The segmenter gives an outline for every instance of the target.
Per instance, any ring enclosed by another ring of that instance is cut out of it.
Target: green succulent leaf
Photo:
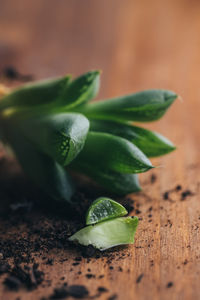
[[[89,164],[87,164],[87,161],[80,161],[79,159],[79,164],[76,164],[76,166],[75,170],[84,174],[91,178],[93,180],[108,191],[109,192],[116,195],[123,196],[127,194],[140,191],[141,189],[138,178],[138,174],[123,174],[118,172],[114,172],[106,169],[95,168]],[[69,167],[74,168],[74,161],[71,166]]]
[[[4,109],[12,107],[22,108],[23,107],[34,107],[40,105],[50,104],[59,98],[67,88],[70,82],[70,76],[65,76],[65,77],[43,80],[23,85],[22,87],[16,89],[11,93],[4,97],[0,103],[0,109]]]
[[[63,94],[60,95],[60,98],[57,105],[62,107],[63,105],[68,110],[81,105],[89,101],[94,98],[97,94],[99,90],[100,80],[100,72],[98,71],[91,71],[87,73],[86,73],[75,79],[74,79],[66,89]]]
[[[127,210],[119,203],[109,198],[104,197],[100,197],[95,200],[91,205],[88,210],[86,216],[86,225],[89,225],[101,222],[110,219],[124,216],[128,214]]]
[[[101,119],[115,120],[136,121],[141,121],[145,122],[157,120],[161,118],[167,110],[177,97],[177,96],[174,92],[165,90],[148,90],[129,95],[111,99],[100,101],[95,102],[85,106],[81,108],[81,112],[86,115],[90,118]]]
[[[78,106],[85,103],[95,97],[99,90],[100,78],[100,71],[90,71],[71,81],[71,76],[69,75],[62,77],[52,79],[37,81],[32,83],[26,84],[19,88],[14,90],[9,94],[4,97],[0,104],[0,110],[4,109],[13,108],[17,110],[21,109],[26,113],[28,108],[36,109],[41,111],[41,109],[50,111],[61,111],[61,112],[72,109],[73,107]]]
[[[87,136],[84,148],[78,156],[75,162],[77,164],[86,162],[86,164],[92,166],[96,169],[100,168],[100,169],[104,168],[115,172],[128,173],[138,173],[147,171],[153,167],[151,163],[148,159],[137,147],[127,140],[123,138],[109,134],[105,133],[98,132],[94,132],[90,131]]]
[[[84,228],[77,232],[68,239],[71,241],[77,242],[80,244],[86,246],[91,245],[100,250],[105,250],[111,248],[115,246],[127,244],[134,244],[134,237],[138,224],[138,217],[120,217],[122,218],[117,218],[109,220],[93,225],[88,226]]]
[[[175,146],[166,138],[158,133],[140,127],[127,124],[121,122],[101,120],[90,120],[90,127],[92,131],[105,132],[122,137],[128,140],[138,147],[147,157],[154,157],[163,155],[175,150]]]
[[[35,116],[31,118],[21,120],[20,118],[17,118],[15,122],[21,132],[36,146],[38,150],[48,155],[55,160],[60,164],[64,166],[70,163],[78,154],[82,149],[84,145],[85,141],[89,128],[89,123],[88,119],[84,116],[80,114],[74,113],[60,113],[56,114],[44,115]]]
[[[74,188],[70,178],[67,173],[66,170],[55,161],[46,155],[42,153],[35,149],[34,145],[26,138],[17,131],[13,132],[13,130],[7,129],[6,134],[8,141],[12,146],[17,157],[24,171],[31,180],[38,186],[48,195],[54,200],[59,201],[71,202],[71,198],[74,192]]]

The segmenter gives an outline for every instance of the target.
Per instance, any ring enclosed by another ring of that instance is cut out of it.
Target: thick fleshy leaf
[[[58,106],[66,106],[66,109],[72,109],[77,106],[81,105],[89,101],[94,98],[97,94],[99,90],[100,80],[100,72],[98,71],[90,71],[73,80],[62,95],[60,95],[60,98],[58,102]]]
[[[47,154],[55,160],[62,165],[66,165],[70,163],[78,154],[82,149],[84,145],[85,141],[89,128],[89,122],[87,118],[80,114],[74,113],[61,113],[59,114],[43,115],[32,117],[34,118],[23,119],[17,118],[16,124],[20,130],[37,148],[40,151]]]
[[[165,90],[148,90],[129,95],[116,98],[99,101],[86,105],[79,111],[86,115],[90,118],[101,119],[115,120],[136,121],[141,121],[145,122],[152,121],[156,120],[162,117],[169,107],[174,101],[178,97],[174,92]]]
[[[87,164],[87,161],[82,161],[82,163],[79,159],[79,164],[76,164],[76,166],[75,170],[82,173],[83,174],[87,175],[89,177],[101,186],[111,193],[119,196],[123,196],[127,194],[140,191],[141,189],[138,178],[138,174],[124,174],[116,172],[111,171],[103,168],[102,170],[99,166],[98,169],[94,168],[93,165]],[[74,161],[71,166],[69,167],[74,168]]]
[[[53,100],[53,102],[57,100],[63,93],[67,88],[69,84],[70,80],[70,76],[66,76],[64,77],[56,78],[52,79],[37,81],[32,83],[26,84],[10,93],[1,100],[0,105],[0,109],[3,109],[11,107],[29,107],[33,108],[34,106],[41,105],[50,104]]]
[[[53,199],[57,201],[61,201],[70,202],[72,196],[74,192],[73,185],[65,169],[52,159],[46,155],[36,150],[33,144],[32,144],[16,130],[16,132],[7,129],[6,134],[8,141],[11,145],[14,150],[17,157],[24,171],[30,179],[48,195]]]
[[[175,147],[169,140],[158,133],[140,127],[122,123],[120,122],[111,121],[92,120],[90,123],[90,127],[92,131],[105,132],[125,138],[136,145],[146,156],[150,157],[154,157],[163,155],[175,150]]]
[[[68,239],[71,241],[77,242],[80,244],[86,246],[91,245],[96,248],[100,250],[105,250],[115,246],[127,244],[134,244],[134,237],[138,224],[138,217],[120,217],[122,218],[117,218],[109,220],[93,225],[88,226],[84,228],[77,232]]]
[[[137,147],[127,140],[123,138],[109,134],[105,133],[95,132],[90,131],[87,136],[87,138],[83,149],[76,159],[75,164],[84,163],[91,166],[95,169],[102,169],[104,168],[112,171],[124,173],[139,173],[147,171],[153,167],[151,163],[148,159]]]
[[[128,214],[127,210],[119,203],[109,198],[104,197],[100,197],[95,200],[91,205],[88,210],[86,216],[86,225],[89,225],[101,222],[106,220],[124,216]]]

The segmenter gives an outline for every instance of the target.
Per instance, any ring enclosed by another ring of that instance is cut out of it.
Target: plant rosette
[[[174,150],[175,146],[167,139],[158,133],[143,128],[131,122],[150,122],[160,119],[165,113],[177,97],[175,92],[164,90],[148,90],[111,99],[90,102],[98,93],[100,81],[100,71],[91,71],[73,80],[70,75],[62,77],[30,83],[13,90],[7,89],[1,86],[0,91],[0,115],[1,135],[3,142],[7,143],[13,150],[24,171],[31,180],[47,194],[50,199],[61,202],[72,202],[75,190],[73,182],[69,174],[71,170],[85,175],[91,178],[108,192],[120,196],[141,190],[138,178],[138,174],[149,170],[153,168],[149,158],[166,154]]]

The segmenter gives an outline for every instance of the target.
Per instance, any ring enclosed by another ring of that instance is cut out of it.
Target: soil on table
[[[74,259],[72,266],[78,266],[84,258],[89,262],[91,258],[96,259],[106,258],[110,269],[113,269],[112,262],[116,259],[125,259],[126,255],[122,251],[118,251],[118,248],[103,252],[96,250],[91,246],[85,247],[73,244],[68,241],[68,237],[81,228],[85,226],[85,214],[91,202],[98,197],[102,195],[102,190],[94,186],[90,183],[77,179],[77,191],[73,198],[74,205],[54,203],[39,190],[29,182],[22,173],[17,163],[13,160],[7,159],[2,153],[0,161],[0,197],[1,201],[0,212],[0,275],[3,279],[4,288],[14,292],[23,289],[30,291],[37,289],[39,286],[47,284],[53,288],[51,294],[40,299],[64,299],[70,296],[76,298],[85,298],[83,297],[97,298],[104,293],[109,293],[108,289],[101,285],[100,281],[95,295],[90,296],[90,291],[84,285],[69,285],[61,276],[59,285],[54,286],[52,282],[47,280],[45,272],[42,271],[41,264],[45,264],[53,267],[56,262],[48,255],[52,251],[69,250],[76,251],[77,255]],[[168,201],[172,201],[170,195],[176,192],[180,193],[180,200],[182,201],[193,194],[190,190],[182,190],[182,186],[178,185],[173,189],[166,191],[163,195],[163,200]],[[141,211],[133,199],[126,197],[123,199],[119,199],[129,212],[138,215],[139,219],[142,220]],[[101,274],[93,274],[89,268],[88,271],[84,276],[88,279],[95,278],[99,281],[105,275]],[[152,220],[153,208],[151,205],[148,209],[148,216],[150,222]],[[157,180],[155,175],[152,173],[148,184],[154,184]],[[142,281],[144,274],[142,273],[137,278],[136,283],[138,284]],[[107,299],[116,299],[117,295],[111,295]],[[123,272],[122,268],[118,267],[117,272]],[[64,258],[58,262],[62,263],[68,259]],[[174,283],[170,282],[167,287],[171,287]]]

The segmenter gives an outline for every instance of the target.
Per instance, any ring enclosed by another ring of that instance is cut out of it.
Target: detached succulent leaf
[[[127,124],[121,122],[111,121],[92,120],[90,123],[90,127],[92,131],[105,132],[122,137],[128,140],[134,144],[148,157],[154,157],[163,155],[175,150],[175,146],[166,138],[160,134],[140,127]]]
[[[42,115],[24,120],[17,119],[17,125],[20,130],[36,147],[40,151],[48,155],[55,160],[60,164],[64,166],[70,163],[79,153],[82,149],[84,145],[85,141],[89,128],[89,123],[88,119],[84,116],[80,114],[74,113],[58,113],[60,114]]]
[[[20,135],[18,131],[8,130],[7,128],[6,135],[8,141],[12,146],[17,157],[24,171],[32,181],[44,191],[48,195],[53,199],[57,201],[71,202],[71,198],[74,192],[74,188],[72,182],[65,169],[61,166],[55,161],[46,155],[35,149],[34,145],[27,139],[21,135]]]
[[[48,105],[52,102],[56,101],[62,94],[66,89],[69,84],[70,80],[70,76],[65,76],[65,77],[43,80],[23,85],[22,87],[18,88],[4,97],[0,103],[0,110],[12,107],[22,108],[23,107],[30,107],[32,108],[39,105],[43,105],[48,104]]]
[[[61,95],[57,105],[63,107],[61,106],[65,106],[65,109],[72,109],[77,106],[79,106],[89,101],[94,98],[97,94],[99,90],[100,80],[100,72],[98,71],[91,71],[87,73],[86,73],[75,79],[74,79]]]
[[[93,225],[88,226],[82,229],[69,238],[70,241],[76,241],[80,244],[86,246],[91,245],[96,248],[103,251],[112,247],[120,245],[129,244],[134,244],[134,237],[138,224],[138,217],[120,217],[122,218],[117,218],[109,220]]]
[[[154,121],[160,119],[164,114],[177,97],[177,96],[174,92],[165,90],[148,90],[129,95],[111,99],[100,101],[95,102],[89,105],[85,105],[85,107],[81,108],[81,112],[86,115],[90,118],[101,119],[115,120],[136,121],[144,121],[142,122]]]
[[[127,140],[123,138],[113,135],[105,133],[98,132],[94,132],[90,131],[87,137],[84,148],[76,159],[75,164],[80,162],[82,163],[86,162],[87,165],[93,166],[93,168],[98,169],[98,168],[102,169],[104,168],[115,172],[128,173],[139,173],[147,171],[153,167],[151,163],[148,159],[137,147]]]
[[[119,203],[109,198],[103,197],[99,197],[92,203],[87,212],[86,217],[86,225],[89,225],[101,222],[106,220],[124,216],[128,214],[127,210]]]

